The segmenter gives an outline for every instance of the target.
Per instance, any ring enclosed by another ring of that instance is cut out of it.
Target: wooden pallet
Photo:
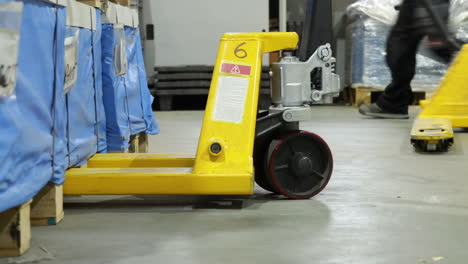
[[[112,2],[123,6],[130,7],[131,1],[129,0],[109,0]]]
[[[56,185],[49,183],[35,196],[31,204],[31,224],[35,226],[40,226],[55,225],[59,223],[64,217],[63,202],[63,186]]]
[[[77,1],[91,6],[97,8],[102,9],[103,5],[102,6],[101,0],[77,0]]]
[[[0,257],[15,257],[23,254],[30,248],[31,232],[31,225],[55,225],[61,221],[64,217],[63,204],[63,187],[51,184],[48,184],[30,201],[22,205],[0,213]]]
[[[147,153],[149,145],[148,136],[146,132],[142,132],[138,134],[130,136],[129,144],[129,148],[125,150],[119,151],[108,151],[108,153]],[[85,168],[86,165],[81,167],[81,168]]]
[[[358,107],[362,104],[368,104],[376,102],[379,96],[383,93],[383,89],[357,86],[355,87],[347,88],[347,92],[349,99],[349,103],[354,107]],[[427,91],[418,90],[413,91],[414,96],[414,100],[413,105],[418,105],[420,100],[425,100],[428,96]]]
[[[22,205],[0,213],[0,257],[14,257],[22,255],[29,249],[31,237],[30,210],[31,201],[30,201]]]
[[[131,153],[147,153],[148,151],[149,142],[148,140],[148,136],[146,132],[142,132],[138,134],[131,136],[130,140],[130,144],[128,152]]]

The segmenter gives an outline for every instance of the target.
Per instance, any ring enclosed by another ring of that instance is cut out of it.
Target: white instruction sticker
[[[76,29],[76,32],[71,36],[65,39],[65,67],[64,90],[64,94],[68,93],[75,85],[77,81],[78,71],[78,49],[79,33],[79,29]]]
[[[219,76],[218,78],[217,95],[216,95],[214,111],[213,116],[213,120],[240,124],[243,119],[246,100],[249,82],[249,78],[234,77],[228,76]]]
[[[123,76],[127,73],[128,69],[128,63],[126,51],[126,42],[125,33],[123,25],[114,25],[114,32],[116,40],[116,43],[114,49],[114,68],[116,76],[120,76],[119,77]]]
[[[18,63],[19,34],[21,23],[21,17],[23,4],[20,2],[9,2],[5,3],[0,3],[0,97],[12,95],[16,86],[16,75]]]

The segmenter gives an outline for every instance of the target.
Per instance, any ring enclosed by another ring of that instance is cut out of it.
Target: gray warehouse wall
[[[205,0],[201,1],[185,0],[140,0],[141,10],[141,24],[143,43],[145,51],[145,61],[148,73],[152,73],[154,66],[168,66],[201,64],[214,65],[220,36],[225,32],[258,32],[264,29],[268,31],[269,25],[269,0],[240,0],[236,1],[220,0]],[[346,45],[345,40],[343,19],[347,6],[356,0],[332,0],[333,12],[333,19],[336,40],[335,53],[337,60],[337,72],[344,81],[345,71]],[[305,14],[306,0],[288,0],[288,20],[302,21]],[[145,24],[153,24],[155,40],[145,40]]]
[[[200,65],[214,65],[216,58],[220,37],[227,32],[256,32],[269,31],[269,0],[238,0],[234,1],[224,0],[205,0],[201,1],[185,0],[143,0],[143,24],[154,24],[154,41],[144,40],[146,62],[148,69],[157,66]]]

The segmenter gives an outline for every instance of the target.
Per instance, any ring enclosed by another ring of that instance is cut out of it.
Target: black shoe
[[[384,110],[374,103],[372,104],[364,104],[359,107],[359,111],[362,115],[374,117],[378,118],[397,119],[407,119],[409,118],[408,113],[394,113],[388,112]]]

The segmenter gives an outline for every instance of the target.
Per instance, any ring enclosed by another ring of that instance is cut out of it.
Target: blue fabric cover
[[[64,56],[64,50],[65,48],[63,44],[65,40],[66,30],[66,9],[62,7],[58,9],[57,16],[56,47],[56,64],[55,69],[56,73],[55,84],[56,89],[54,91],[55,96],[53,113],[55,124],[52,132],[54,141],[53,170],[52,183],[59,185],[63,184],[65,171],[68,165],[68,153],[66,133],[67,120],[66,117],[66,105],[65,94],[63,93],[64,85],[65,65]]]
[[[129,70],[125,78],[126,87],[129,106],[129,115],[131,134],[134,135],[143,132],[154,135],[159,133],[159,127],[153,116],[152,105],[154,98],[151,94],[148,87],[147,79],[143,57],[141,41],[139,29],[137,28],[125,27]]]
[[[126,52],[128,61],[128,70],[124,78],[124,84],[128,107],[129,123],[131,136],[137,134],[146,130],[146,125],[144,117],[142,105],[141,90],[142,88],[140,84],[138,65],[137,54],[137,46],[136,37],[137,29],[130,27],[125,27],[126,48]]]
[[[97,131],[96,131],[98,142],[98,152],[102,153],[107,151],[106,126],[106,118],[105,114],[103,97],[102,82],[102,64],[101,60],[102,54],[101,50],[102,48],[101,41],[102,33],[101,14],[101,10],[97,9],[96,8],[97,28],[93,33],[93,43],[94,51],[93,49],[94,71],[96,104],[97,126]]]
[[[65,23],[56,23],[64,19],[65,9],[46,2],[34,0],[21,0],[24,4],[21,25],[16,89],[13,95],[6,97],[0,98],[0,161],[0,212],[28,201],[51,179],[54,171],[53,156],[54,144],[60,144],[53,140],[53,134],[55,122],[53,111],[56,98],[55,93],[63,88],[63,83],[58,78],[63,75],[57,65],[63,65],[63,55],[57,47],[64,44],[64,35]]]
[[[128,148],[130,136],[130,128],[124,82],[124,78],[120,76],[117,76],[114,67],[114,51],[117,41],[116,35],[112,24],[102,24],[102,36],[101,40],[102,48],[102,66],[103,98],[106,117],[106,125],[107,143],[108,151],[122,151]]]
[[[68,167],[80,166],[86,163],[89,158],[97,152],[96,119],[94,76],[94,65],[92,39],[93,35],[91,30],[82,28],[67,27],[67,37],[73,36],[77,30],[79,31],[78,44],[78,52],[77,79],[75,85],[66,96],[67,103],[68,137],[69,162]]]
[[[154,99],[151,95],[147,83],[139,31],[137,28],[127,27],[124,28],[128,66],[128,70],[126,74],[122,76],[117,76],[114,67],[114,50],[119,37],[112,24],[103,24],[102,47],[103,82],[104,104],[106,113],[107,129],[108,150],[113,151],[122,151],[128,148],[128,143],[130,135],[134,135],[144,131],[149,134],[159,134],[159,128],[157,123],[154,118],[152,110],[152,104]]]
[[[105,118],[104,107],[102,99],[102,76],[100,42],[101,34],[100,11],[97,11],[97,29],[94,31],[85,28],[67,27],[67,37],[71,37],[79,30],[78,47],[78,75],[76,83],[69,93],[66,95],[68,128],[67,126],[69,159],[68,167],[75,167],[85,165],[88,159],[98,152],[104,152],[106,149]]]

